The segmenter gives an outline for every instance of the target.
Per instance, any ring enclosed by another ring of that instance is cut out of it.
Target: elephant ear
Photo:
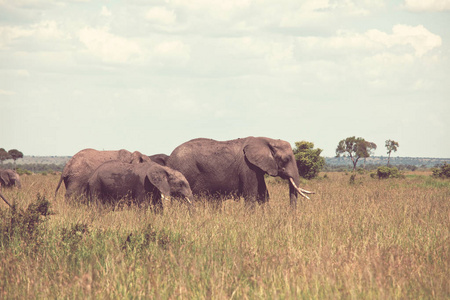
[[[267,173],[271,176],[277,176],[278,172],[278,166],[273,156],[273,152],[269,142],[261,138],[250,137],[244,149],[244,154],[248,161],[259,168]]]
[[[155,171],[153,167],[147,174],[145,180],[148,179],[150,183],[156,187],[160,192],[162,194],[166,196],[170,196],[170,186],[168,180],[168,174],[163,170],[159,170]]]
[[[7,172],[0,172],[0,177],[2,181],[3,181],[6,186],[8,186],[10,184],[10,180],[9,176]]]

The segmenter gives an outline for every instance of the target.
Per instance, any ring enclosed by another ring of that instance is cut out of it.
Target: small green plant
[[[20,168],[17,168],[16,171],[20,176],[25,175],[32,175],[32,172],[28,170]]]
[[[152,244],[156,244],[160,249],[166,250],[173,246],[177,246],[178,247],[182,244],[184,244],[184,238],[178,233],[171,232],[171,231],[166,229],[158,230],[154,228],[150,223],[140,232],[130,233],[124,243],[122,247],[123,250],[130,250],[140,252],[148,248]]]
[[[65,245],[73,252],[77,249],[79,244],[82,240],[84,235],[89,233],[89,229],[87,224],[78,223],[70,225],[70,228],[62,228],[61,231],[61,240],[64,245]]]
[[[363,168],[359,167],[358,169],[357,167],[357,173],[361,175],[365,174],[365,170]]]

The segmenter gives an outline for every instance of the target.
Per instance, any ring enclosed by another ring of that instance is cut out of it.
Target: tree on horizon
[[[9,156],[14,160],[14,169],[16,169],[16,160],[20,158],[23,158],[23,153],[16,149],[12,149],[8,151]]]
[[[4,148],[0,148],[0,160],[2,165],[3,165],[3,161],[11,158],[9,154]]]
[[[387,166],[391,165],[390,164],[390,159],[391,153],[392,151],[396,152],[398,147],[399,147],[399,143],[393,140],[389,140],[391,139],[385,141],[385,146],[387,149],[388,159]]]
[[[357,170],[356,169],[357,163],[360,158],[365,158],[370,157],[372,151],[378,147],[375,143],[366,141],[364,138],[360,137],[356,138],[354,135],[353,137],[349,137],[340,141],[336,149],[336,157],[344,156],[344,157],[348,155],[352,161],[353,165],[353,171]]]

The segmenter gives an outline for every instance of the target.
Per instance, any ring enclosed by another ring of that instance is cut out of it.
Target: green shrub
[[[318,148],[314,150],[314,143],[305,141],[295,143],[296,146],[293,150],[299,173],[300,176],[306,179],[311,179],[316,178],[321,170],[325,164],[325,159],[320,156],[322,149]]]
[[[19,176],[26,175],[30,175],[33,173],[30,171],[25,169],[19,168],[16,169],[17,174],[21,175]]]
[[[401,172],[397,169],[399,168],[393,167],[382,166],[377,168],[377,175],[379,179],[398,178],[404,178],[404,175],[400,173]]]
[[[435,177],[446,178],[450,178],[450,165],[446,163],[445,163],[438,168],[433,168],[432,171],[432,176]]]
[[[37,232],[39,232],[41,225],[46,219],[41,217],[45,217],[51,214],[50,207],[50,202],[38,194],[36,201],[30,204],[26,210],[17,208],[16,203],[13,204],[11,209],[7,210],[0,210],[0,246],[8,246],[13,239],[18,239],[28,243],[37,241]]]
[[[61,231],[61,240],[63,244],[67,246],[70,250],[71,252],[75,252],[75,251],[78,247],[79,244],[82,240],[84,235],[89,233],[89,229],[87,224],[78,223],[70,225],[70,228],[62,228]]]

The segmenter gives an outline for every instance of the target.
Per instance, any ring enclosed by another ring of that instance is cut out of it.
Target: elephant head
[[[291,147],[288,142],[281,140],[276,140],[265,138],[248,137],[247,143],[244,147],[244,153],[247,160],[252,164],[256,166],[266,173],[271,176],[278,176],[284,179],[289,180],[291,205],[296,206],[297,193],[304,197],[309,199],[309,197],[304,194],[310,194],[314,193],[305,190],[298,187],[300,183],[300,178],[295,158]]]
[[[22,188],[21,187],[20,177],[14,170],[8,169],[4,170],[0,170],[0,184],[2,184],[6,187],[9,187],[14,185],[18,187],[18,188]]]
[[[160,193],[163,198],[170,196],[175,197],[183,198],[186,202],[191,203],[190,199],[192,199],[192,192],[190,188],[189,184],[185,177],[179,172],[164,166],[159,165],[155,163],[152,163],[152,167],[147,169],[143,178],[145,190],[152,190],[153,185]]]
[[[131,155],[131,158],[130,163],[138,163],[151,162],[152,160],[147,156],[138,151],[134,151]]]

